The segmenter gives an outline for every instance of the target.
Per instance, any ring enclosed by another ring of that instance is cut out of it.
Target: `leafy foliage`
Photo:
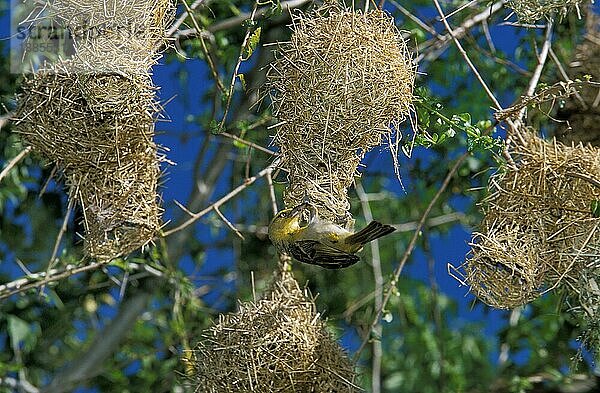
[[[401,159],[404,188],[397,183],[388,153],[374,150],[367,155],[360,182],[366,191],[372,215],[377,220],[399,226],[396,236],[379,241],[380,278],[389,280],[411,238],[419,219],[458,156],[467,155],[434,207],[385,310],[381,335],[368,334],[374,315],[378,271],[372,268],[374,251],[367,247],[359,264],[339,272],[295,263],[297,280],[318,295],[317,306],[351,352],[355,351],[364,336],[372,337],[360,359],[363,388],[371,391],[374,340],[381,342],[381,392],[504,392],[549,391],[581,374],[588,377],[593,366],[584,362],[576,372],[572,360],[577,354],[578,323],[564,314],[562,297],[550,294],[517,312],[497,312],[456,294],[458,283],[448,277],[445,264],[462,260],[470,232],[480,219],[476,203],[484,197],[487,175],[501,163],[503,125],[492,120],[489,100],[450,40],[439,40],[445,32],[430,1],[401,2],[402,7],[438,32],[435,36],[389,0],[384,6],[407,33],[411,44],[423,57],[416,95],[414,123],[403,140],[413,157]],[[214,210],[186,229],[158,240],[151,248],[93,271],[85,272],[9,298],[0,302],[0,376],[42,387],[55,381],[63,391],[85,386],[100,391],[137,392],[188,391],[181,374],[186,372],[180,359],[219,312],[235,311],[237,299],[248,300],[268,285],[278,258],[265,233],[272,213],[268,182],[261,178],[221,207],[222,214],[242,232],[244,240],[236,236]],[[165,204],[170,222],[166,230],[190,217],[171,201],[175,197],[193,212],[199,212],[271,163],[274,157],[249,146],[247,142],[269,148],[273,120],[267,104],[253,105],[264,94],[260,89],[272,49],[262,44],[289,39],[287,8],[283,2],[272,0],[258,4],[265,11],[251,24],[252,31],[246,45],[242,47],[248,24],[235,19],[251,11],[251,4],[237,0],[219,0],[195,8],[194,17],[205,33],[205,50],[198,35],[190,34],[177,37],[177,51],[169,51],[164,59],[181,94],[177,108],[166,108],[186,120],[173,126],[157,123],[177,165],[166,170],[176,179],[186,178],[185,184],[165,179]],[[68,206],[59,178],[53,178],[43,194],[39,196],[52,171],[33,154],[20,161],[0,183],[0,285],[33,272],[45,272]],[[493,12],[487,21],[494,46],[490,45],[482,24],[474,24],[460,39],[471,59],[504,106],[509,106],[526,88],[538,60],[534,52],[541,43],[541,31],[498,25],[510,11]],[[566,63],[581,35],[584,22],[569,14],[555,29],[552,47],[559,59]],[[54,268],[81,264],[80,214],[77,210],[68,223]],[[18,80],[8,72],[8,57],[0,55],[0,95],[3,105],[11,110]],[[23,149],[19,140],[4,127],[0,131],[0,168]],[[475,3],[450,18],[453,26],[460,26],[479,13],[489,12],[489,3]],[[102,347],[109,352],[79,379],[68,381],[74,371]],[[359,193],[351,193],[357,228],[367,224]],[[559,77],[556,65],[550,61],[544,68],[541,82],[551,83]],[[228,87],[231,80],[236,81],[225,129],[218,127],[229,98]],[[285,171],[273,173],[274,191],[279,199],[284,189]],[[533,125],[547,127],[546,119],[535,115],[529,117]],[[243,60],[239,75],[231,75],[241,51]],[[466,2],[442,2],[447,12]],[[218,133],[224,131],[243,140],[232,140]],[[188,16],[180,31],[194,25]],[[12,390],[3,380],[0,393]],[[128,311],[135,315],[125,322]]]

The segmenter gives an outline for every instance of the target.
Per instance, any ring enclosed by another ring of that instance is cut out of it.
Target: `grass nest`
[[[462,279],[471,287],[471,291],[482,301],[496,308],[509,309],[528,303],[545,292],[560,286],[569,290],[578,290],[582,273],[598,262],[600,255],[600,239],[598,205],[600,198],[600,150],[588,145],[568,146],[556,141],[546,141],[538,137],[531,131],[525,131],[523,143],[515,145],[510,152],[516,167],[506,166],[491,177],[488,185],[489,195],[483,202],[484,219],[478,232],[474,234],[468,259],[461,267]]]
[[[131,0],[127,1],[115,0],[47,0],[48,18],[69,29],[76,41],[86,46],[88,42],[95,41],[102,37],[107,38],[111,45],[118,46],[121,42],[131,49],[142,46],[149,52],[153,52],[164,43],[166,30],[171,21],[175,11],[175,3],[171,0]]]
[[[164,41],[164,31],[174,5],[167,1],[150,2],[134,1],[130,2],[54,1],[49,4],[50,18],[63,24],[75,37],[75,52],[72,57],[47,66],[31,75],[26,76],[17,99],[18,105],[14,116],[15,130],[38,154],[61,170],[69,190],[69,197],[81,206],[85,231],[84,248],[87,255],[99,259],[110,259],[127,254],[152,240],[159,228],[161,210],[158,202],[157,185],[160,173],[160,163],[164,157],[153,140],[155,120],[161,109],[155,98],[156,89],[148,72],[158,57],[159,41]],[[135,30],[137,35],[132,35],[132,22],[147,28]],[[122,26],[129,19],[130,25]],[[128,31],[128,40],[123,34]]]
[[[548,19],[552,18],[556,15],[562,18],[574,9],[576,10],[579,16],[581,13],[579,7],[585,1],[581,0],[509,0],[507,6],[515,12],[520,22],[527,23],[534,23],[542,19]]]
[[[327,331],[316,309],[313,299],[307,291],[301,289],[290,273],[281,273],[261,300],[241,303],[238,312],[220,316],[219,321],[202,334],[201,341],[192,352],[188,365],[190,370],[188,374],[196,392],[218,393],[235,392],[262,392],[266,393],[287,392],[354,392],[361,391],[353,384],[356,377],[353,366],[343,351]]]
[[[392,17],[377,9],[366,13],[345,9],[336,2],[330,1],[308,14],[297,12],[292,16],[292,35],[289,42],[279,43],[276,58],[267,71],[267,84],[275,115],[279,121],[274,141],[279,148],[283,159],[282,164],[288,172],[289,185],[283,196],[287,207],[298,205],[308,197],[318,208],[321,216],[339,223],[347,223],[351,220],[347,191],[358,174],[357,169],[366,151],[381,144],[384,139],[389,140],[395,160],[400,136],[397,126],[410,114],[415,70],[408,48]]]

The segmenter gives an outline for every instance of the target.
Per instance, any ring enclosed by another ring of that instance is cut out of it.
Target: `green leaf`
[[[593,200],[591,203],[591,209],[593,217],[597,218],[600,217],[600,200]]]
[[[250,36],[242,50],[242,54],[245,61],[246,60],[251,57],[258,44],[260,41],[261,31],[261,27],[258,27]]]
[[[10,337],[12,349],[16,352],[20,352],[20,344],[24,342],[31,333],[31,329],[28,323],[17,317],[13,315],[9,315],[7,319],[8,319],[8,333]]]
[[[247,89],[247,87],[244,74],[240,73],[236,76],[239,78],[242,85],[243,90],[246,91]]]

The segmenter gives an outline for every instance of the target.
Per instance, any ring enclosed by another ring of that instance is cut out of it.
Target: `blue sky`
[[[161,63],[154,68],[154,83],[160,87],[159,96],[162,102],[169,102],[165,107],[167,121],[158,123],[156,141],[169,149],[168,158],[177,164],[169,167],[161,190],[166,209],[164,220],[173,219],[178,212],[173,200],[186,201],[191,190],[192,184],[194,159],[206,131],[201,129],[195,122],[190,122],[190,114],[201,114],[203,107],[201,96],[208,83],[208,70],[205,64],[198,59],[190,59],[183,63],[173,62],[169,64]],[[479,321],[485,324],[485,330],[491,340],[495,340],[494,333],[503,326],[505,312],[489,309],[486,313],[482,307],[471,308],[472,295],[467,295],[467,288],[458,286],[457,281],[447,275],[447,262],[459,266],[469,249],[470,233],[459,225],[455,225],[447,236],[432,236],[432,248],[436,262],[435,267],[435,274],[441,291],[459,303],[459,319],[456,328],[460,328],[460,321]],[[201,276],[209,276],[218,269],[224,267],[231,269],[233,264],[233,252],[212,249],[208,251],[205,264],[199,272]],[[519,40],[514,28],[492,25],[491,30],[496,45],[505,50],[512,51]],[[428,283],[427,263],[423,254],[418,251],[413,254],[413,262],[407,267],[405,274]],[[372,153],[382,155],[374,161],[374,169],[390,168],[388,153],[379,151]],[[9,16],[5,14],[0,17],[0,37],[10,37]],[[357,339],[354,334],[344,334],[342,344],[349,349],[357,348]],[[210,304],[218,308],[219,291],[214,291],[204,298]],[[189,257],[181,262],[185,271],[192,272],[195,267]],[[229,184],[222,183],[215,193],[216,198],[229,190]],[[188,78],[183,82],[177,79],[177,75],[183,69]],[[401,197],[404,191],[396,184],[390,187]],[[233,288],[233,282],[223,282],[221,288],[228,290]],[[410,192],[410,179],[406,178],[405,188]],[[105,310],[105,316],[109,317],[115,310]],[[507,105],[515,97],[505,97]],[[187,134],[191,134],[193,138],[182,138]],[[210,236],[206,233],[204,240],[209,240]]]

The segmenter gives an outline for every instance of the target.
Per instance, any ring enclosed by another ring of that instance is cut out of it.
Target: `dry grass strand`
[[[280,122],[273,142],[279,146],[290,183],[284,195],[285,204],[289,207],[303,202],[306,197],[316,204],[322,216],[337,222],[348,224],[351,220],[347,190],[352,184],[361,160],[366,152],[386,140],[392,140],[398,124],[406,118],[411,110],[412,92],[415,75],[415,69],[408,49],[392,18],[378,9],[365,13],[345,9],[335,2],[327,2],[310,14],[294,13],[292,20],[293,33],[290,41],[279,44],[276,59],[267,71],[267,83],[275,115]]]
[[[216,393],[239,392],[356,392],[361,390],[354,385],[355,376],[354,367],[337,343],[331,338],[317,312],[313,299],[307,291],[301,289],[290,273],[281,273],[264,296],[259,301],[240,303],[238,312],[220,316],[219,321],[203,333],[200,341],[194,350],[189,364],[194,372],[190,379],[198,392]]]

